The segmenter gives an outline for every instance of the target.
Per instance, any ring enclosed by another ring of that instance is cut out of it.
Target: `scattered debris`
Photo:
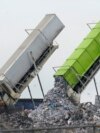
[[[28,128],[32,128],[32,120],[30,118],[29,119],[27,115],[24,111],[22,112],[7,113],[5,112],[0,115],[0,119],[1,117],[0,122],[1,123],[5,123],[5,125],[8,125],[3,128],[7,129],[22,129],[26,128],[24,129]]]
[[[52,90],[50,90],[44,98],[44,100],[42,104],[35,110],[34,110],[28,115],[33,121],[33,127],[44,127],[61,126],[75,125],[90,124],[94,124],[99,122],[100,120],[100,109],[91,103],[83,103],[76,106],[72,101],[68,98],[66,93],[67,85],[63,79],[63,78],[59,77],[61,78],[56,79],[55,86]],[[80,131],[80,132],[81,133],[83,130]],[[77,131],[79,130],[78,128]]]
[[[45,96],[42,104],[34,110],[25,110],[22,112],[18,112],[10,114],[3,113],[0,115],[6,123],[8,122],[8,126],[13,128],[13,129],[17,128],[21,129],[28,128],[37,128],[41,127],[44,128],[58,126],[58,127],[61,126],[78,125],[87,124],[96,124],[100,123],[100,109],[96,106],[91,103],[83,103],[76,106],[68,97],[66,93],[67,85],[63,79],[64,78],[57,78],[55,82],[54,88],[48,92]],[[75,133],[85,133],[89,132],[87,129],[83,128],[79,129],[76,130]],[[57,129],[54,133],[59,133]],[[47,131],[44,132],[47,133]]]

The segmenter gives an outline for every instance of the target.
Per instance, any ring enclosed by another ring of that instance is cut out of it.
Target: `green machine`
[[[71,55],[64,63],[56,72],[54,76],[56,77],[58,76],[62,76],[67,83],[75,92],[80,93],[81,93],[86,86],[96,73],[99,70],[100,66],[100,22],[95,25],[95,26],[87,36],[82,42],[75,50]]]

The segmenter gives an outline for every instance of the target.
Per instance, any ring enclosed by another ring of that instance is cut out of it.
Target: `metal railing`
[[[100,125],[95,125],[91,124],[93,125],[89,124],[91,125],[87,124],[89,125],[79,125],[65,126],[57,126],[51,127],[39,128],[25,129],[12,129],[0,130],[0,133],[84,133],[82,132],[86,133],[84,132],[89,133],[100,133]]]

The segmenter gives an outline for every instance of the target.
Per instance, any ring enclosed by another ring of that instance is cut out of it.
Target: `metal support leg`
[[[94,82],[96,91],[99,103],[100,105],[100,100],[98,90],[96,82],[95,77],[93,78]]]
[[[35,103],[32,97],[31,91],[29,86],[28,84],[28,89],[32,102],[34,108],[35,110]]]
[[[44,98],[44,93],[42,85],[40,79],[39,75],[37,73],[37,76],[39,83],[41,90],[43,96]]]
[[[30,52],[30,55],[33,61],[34,67],[36,71],[36,75],[38,79],[41,90],[43,96],[44,98],[44,93],[43,89],[40,78],[38,72],[38,70],[34,60],[34,57],[32,56],[32,52]]]

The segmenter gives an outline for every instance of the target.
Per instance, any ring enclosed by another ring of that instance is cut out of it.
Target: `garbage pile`
[[[29,119],[25,110],[21,111],[19,111],[11,113],[9,112],[10,113],[6,112],[5,112],[1,114],[0,115],[0,129],[7,129],[5,130],[10,129],[21,129],[32,128],[32,120],[30,118]],[[1,126],[2,124],[2,128]]]
[[[22,129],[27,128],[45,128],[65,126],[76,125],[84,125],[100,123],[100,108],[99,108],[91,103],[83,103],[76,106],[69,98],[66,93],[67,85],[63,78],[59,77],[55,82],[54,88],[48,92],[45,96],[42,104],[34,110],[24,110],[22,114],[22,112],[17,112],[12,114],[8,114],[4,113],[0,115],[3,119],[3,121],[5,121],[9,123],[8,125],[9,127]],[[87,129],[77,128],[77,130],[70,133],[85,133],[89,132]],[[50,132],[49,133],[62,133],[57,130],[54,132],[52,131]],[[46,129],[46,131],[44,132],[43,130],[43,133],[47,133],[49,132]]]
[[[59,77],[55,82],[55,87],[46,94],[48,95],[45,95],[43,103],[36,109],[33,111],[28,115],[33,121],[33,127],[45,127],[60,126],[78,125],[91,124],[95,124],[100,122],[100,109],[91,103],[83,103],[76,106],[68,97],[66,93],[67,85],[63,78]],[[78,128],[77,132],[78,133],[78,130],[81,130],[79,129]],[[79,131],[81,133],[82,131],[83,130]],[[84,133],[86,131],[85,129]]]
[[[58,79],[55,83],[55,87],[46,94],[48,95],[45,95],[43,102],[40,106],[29,114],[29,116],[33,121],[34,128],[35,127],[42,127],[49,126],[50,128],[50,124],[52,126],[59,125],[63,125],[68,124],[71,122],[67,120],[71,119],[70,118],[72,113],[73,115],[75,111],[76,113],[77,111],[77,106],[74,105],[67,96],[66,93],[66,83],[62,78],[58,78]]]

